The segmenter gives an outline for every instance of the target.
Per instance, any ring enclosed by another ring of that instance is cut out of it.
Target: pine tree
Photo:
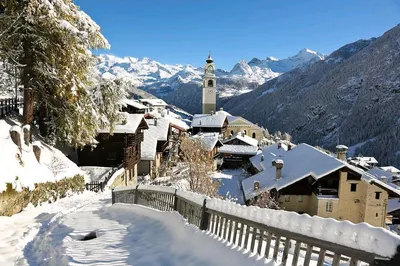
[[[102,105],[97,102],[93,95],[97,88],[93,82],[93,67],[97,59],[92,55],[91,50],[101,48],[109,48],[109,44],[100,32],[100,27],[88,16],[75,5],[72,0],[55,0],[51,1],[37,0],[20,1],[14,0],[5,0],[1,2],[0,15],[0,58],[18,68],[20,73],[20,80],[24,93],[24,122],[32,125],[34,118],[34,110],[40,110],[39,116],[48,116],[58,138],[77,146],[81,146],[91,142],[101,126],[115,123],[117,119],[115,104],[108,106],[104,105],[121,96],[120,91],[111,86],[110,80],[99,85],[102,93]]]

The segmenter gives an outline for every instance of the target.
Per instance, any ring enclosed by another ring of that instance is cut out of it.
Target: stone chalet
[[[333,218],[340,220],[348,220],[355,223],[366,222],[375,226],[385,226],[388,200],[400,197],[400,191],[396,188],[355,166],[346,163],[346,155],[347,147],[340,144],[337,148],[337,158],[306,144],[301,144],[285,149],[278,143],[264,148],[263,152],[251,158],[251,163],[258,173],[242,181],[245,200],[249,201],[267,190],[277,200],[281,208],[290,211]]]

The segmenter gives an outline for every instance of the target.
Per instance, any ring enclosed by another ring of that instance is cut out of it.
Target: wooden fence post
[[[113,188],[111,191],[112,200],[112,204],[115,204],[115,193]]]
[[[174,211],[177,211],[177,189],[175,189],[174,196],[174,208],[173,206]]]
[[[135,190],[134,203],[135,204],[137,204],[139,199],[139,193],[138,189],[139,185],[137,185]]]
[[[207,230],[208,226],[209,218],[209,213],[207,213],[206,208],[206,199],[204,199],[203,204],[201,218],[200,226],[200,230]]]

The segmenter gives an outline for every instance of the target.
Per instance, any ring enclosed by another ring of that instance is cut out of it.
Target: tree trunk
[[[32,68],[33,64],[31,50],[28,39],[23,42],[24,57],[23,62],[24,66],[21,75],[21,81],[24,91],[24,105],[23,112],[24,124],[33,125],[34,111],[34,98],[33,89],[31,83],[33,77],[33,73]]]

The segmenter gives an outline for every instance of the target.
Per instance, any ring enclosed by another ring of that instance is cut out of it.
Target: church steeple
[[[209,53],[204,69],[203,85],[202,100],[202,113],[205,114],[215,113],[216,109],[216,84],[215,67],[214,62],[211,56],[211,53]]]
[[[206,63],[213,63],[213,60],[211,56],[211,52],[209,52],[208,59],[207,57]]]

